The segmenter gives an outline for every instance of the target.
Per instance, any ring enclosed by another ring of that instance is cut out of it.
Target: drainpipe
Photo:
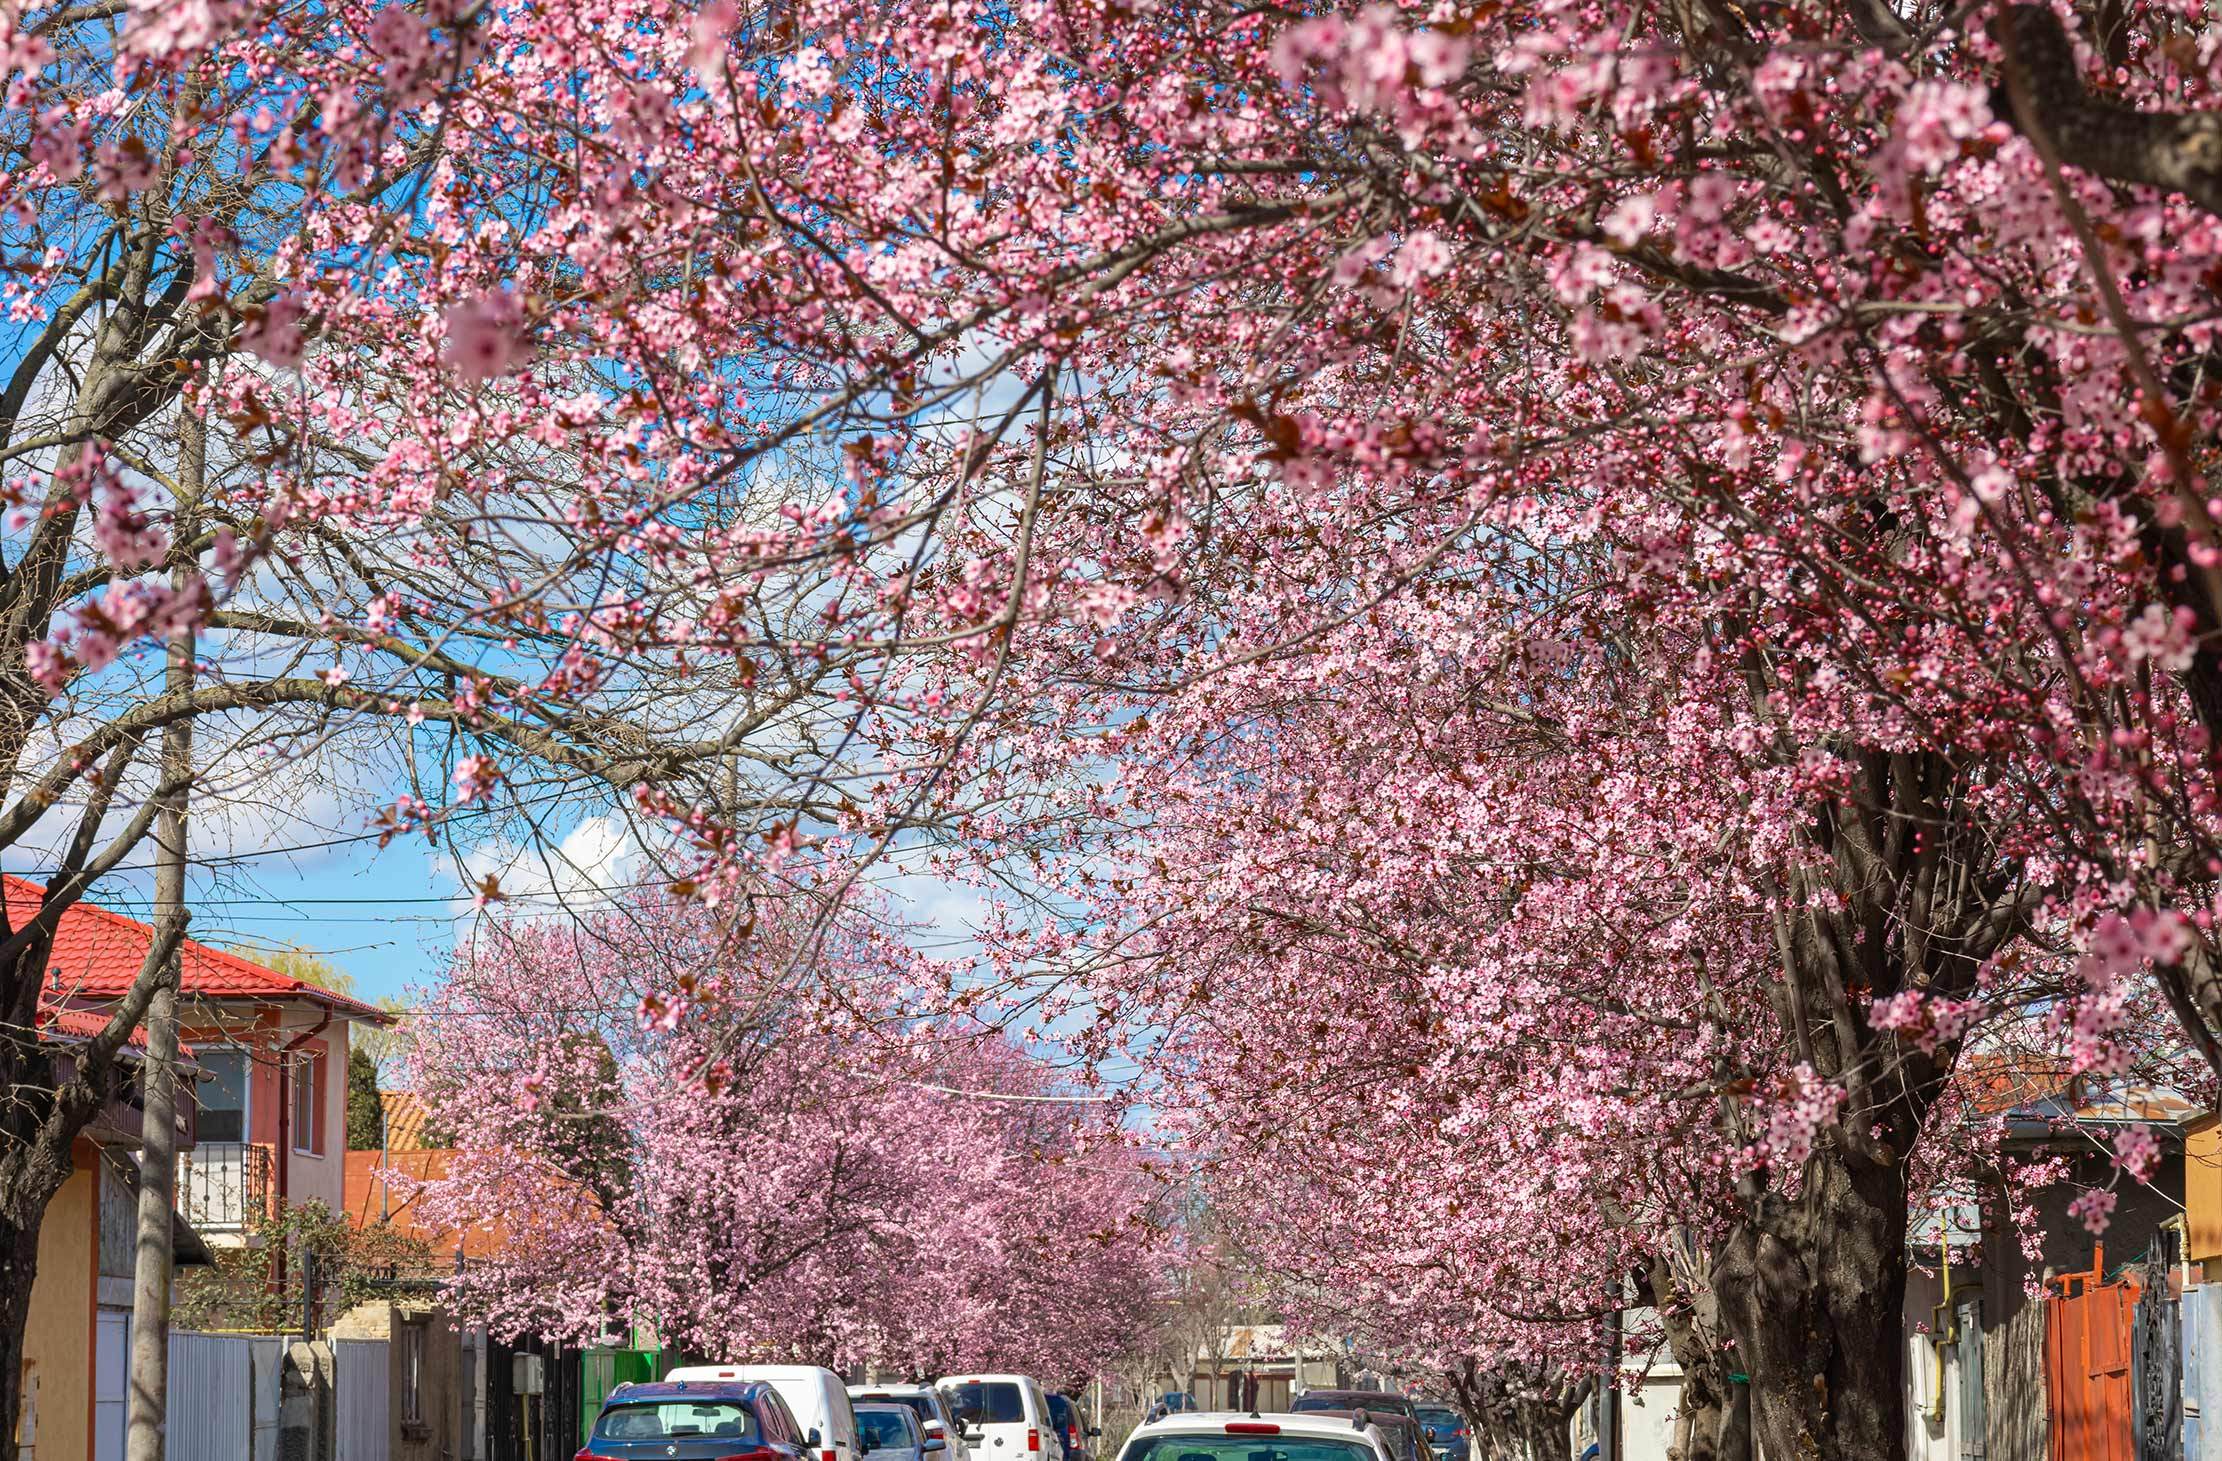
[[[319,1022],[280,1048],[277,1072],[276,1202],[278,1215],[282,1218],[289,1194],[290,1140],[290,1108],[291,1056],[309,1040],[322,1033],[332,1023],[333,1013],[327,1008]],[[276,1291],[282,1301],[285,1288],[284,1254],[281,1248],[273,1252]]]

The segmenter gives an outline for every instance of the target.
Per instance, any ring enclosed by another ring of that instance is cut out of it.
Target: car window
[[[1371,1447],[1362,1443],[1320,1438],[1298,1438],[1251,1435],[1160,1436],[1134,1445],[1122,1461],[1376,1461]]]
[[[958,1418],[966,1425],[985,1424],[1023,1423],[1026,1418],[1025,1405],[1020,1385],[1010,1382],[978,1382],[948,1387],[948,1397]]]
[[[911,1410],[921,1423],[939,1418],[932,1401],[928,1396],[915,1394],[905,1395],[891,1395],[868,1392],[852,1397],[852,1401],[874,1404],[901,1405]],[[862,1412],[859,1412],[859,1423],[863,1420]]]
[[[1426,1425],[1433,1427],[1446,1427],[1455,1428],[1463,1423],[1458,1413],[1446,1407],[1425,1407],[1418,1410],[1419,1419]]]
[[[861,1448],[867,1451],[894,1449],[907,1450],[917,1444],[917,1430],[915,1418],[906,1406],[868,1406],[856,1412],[857,1431]]]
[[[765,1413],[773,1417],[782,1434],[780,1438],[789,1444],[800,1445],[803,1437],[803,1430],[782,1396],[774,1390],[766,1389],[760,1402]]]
[[[720,1439],[753,1440],[761,1435],[755,1416],[738,1401],[675,1401],[650,1401],[610,1406],[598,1417],[593,1434],[595,1439],[618,1441],[647,1441],[712,1435]]]

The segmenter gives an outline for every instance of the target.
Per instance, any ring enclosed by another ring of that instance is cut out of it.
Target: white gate
[[[2182,1343],[2183,1453],[2186,1461],[2222,1461],[2222,1285],[2207,1284],[2184,1288],[2181,1301]]]
[[[130,1342],[130,1312],[100,1308],[96,1314],[93,1390],[93,1461],[124,1461]]]
[[[339,1340],[332,1342],[336,1412],[336,1461],[389,1461],[388,1407],[391,1385],[387,1340]]]
[[[252,1340],[240,1337],[184,1332],[171,1334],[167,1391],[167,1455],[171,1461],[237,1461],[252,1455]]]

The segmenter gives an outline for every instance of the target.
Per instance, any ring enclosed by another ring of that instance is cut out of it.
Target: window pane
[[[1363,1445],[1329,1440],[1284,1438],[1270,1435],[1166,1436],[1149,1441],[1131,1453],[1129,1461],[1371,1461],[1371,1448]]]
[[[246,1052],[236,1049],[215,1049],[196,1052],[195,1058],[205,1074],[195,1091],[199,1105],[198,1140],[204,1142],[241,1142],[247,1139],[248,1092],[251,1063]]]
[[[1022,1422],[1025,1417],[1023,1398],[1019,1386],[1008,1382],[994,1382],[951,1386],[948,1392],[952,1407],[960,1421],[969,1424]]]
[[[637,1441],[710,1435],[728,1441],[752,1440],[756,1437],[755,1418],[746,1407],[731,1401],[667,1402],[614,1405],[601,1414],[592,1433],[595,1440]]]
[[[305,1054],[298,1059],[294,1073],[292,1100],[292,1144],[299,1150],[313,1152],[317,1149],[315,1122],[317,1106],[315,1096],[317,1068],[320,1063],[314,1054]]]

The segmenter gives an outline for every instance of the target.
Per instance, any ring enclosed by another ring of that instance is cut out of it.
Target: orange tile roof
[[[427,1112],[423,1102],[413,1092],[405,1090],[380,1091],[385,1123],[385,1146],[388,1151],[412,1151],[425,1149],[428,1144],[425,1136]]]
[[[63,912],[57,924],[48,970],[47,999],[92,1001],[120,999],[134,983],[154,933],[149,925],[81,900]],[[376,1007],[264,967],[235,954],[187,939],[182,946],[182,991],[204,999],[276,1000],[297,998],[322,1005],[347,1018],[390,1023],[392,1018]],[[18,876],[0,876],[0,907],[13,927],[33,917],[43,897],[42,887]]]

